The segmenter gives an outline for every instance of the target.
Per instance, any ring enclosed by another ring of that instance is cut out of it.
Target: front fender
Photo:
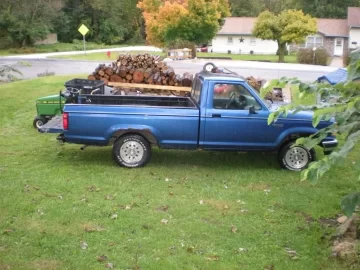
[[[158,143],[157,136],[158,132],[152,127],[144,125],[116,125],[114,126],[113,126],[107,130],[105,135],[107,142],[108,140],[108,145],[113,145],[116,140],[120,137],[126,134],[138,134],[142,136],[148,140],[151,144],[157,145]]]
[[[280,147],[287,138],[292,135],[299,134],[308,135],[315,134],[318,130],[318,129],[311,127],[296,127],[288,129],[287,129],[282,132],[276,141],[276,143],[275,143],[277,147]]]

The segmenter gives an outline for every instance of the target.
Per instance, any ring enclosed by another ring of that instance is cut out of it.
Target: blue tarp
[[[343,68],[340,68],[340,69],[322,76],[317,79],[318,82],[327,82],[331,84],[332,85],[334,85],[341,82],[345,82],[347,78],[347,70]]]

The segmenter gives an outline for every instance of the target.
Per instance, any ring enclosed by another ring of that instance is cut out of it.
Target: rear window
[[[202,82],[197,76],[192,86],[191,96],[195,99],[198,104],[200,104],[200,98],[201,94]]]

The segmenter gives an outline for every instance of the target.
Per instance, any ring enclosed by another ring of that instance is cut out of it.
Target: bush
[[[329,55],[327,51],[323,48],[317,48],[315,52],[315,56],[314,57],[314,52],[312,48],[305,48],[303,49],[299,49],[298,53],[297,54],[297,61],[302,64],[310,64],[321,65],[326,66],[328,63]]]
[[[350,53],[349,51],[346,51],[343,56],[343,63],[344,67],[347,67],[350,63],[351,58]]]

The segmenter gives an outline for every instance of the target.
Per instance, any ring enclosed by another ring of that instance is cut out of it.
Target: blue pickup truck
[[[163,149],[181,149],[194,150],[198,149],[224,151],[268,151],[277,152],[280,165],[284,168],[295,171],[303,170],[315,157],[315,151],[298,145],[294,147],[295,139],[316,133],[318,129],[312,126],[312,112],[300,112],[296,114],[290,114],[286,117],[281,117],[274,123],[268,126],[267,121],[270,112],[276,108],[268,102],[263,100],[251,86],[240,76],[233,74],[212,73],[207,71],[203,71],[195,75],[190,95],[183,97],[157,96],[137,96],[91,95],[72,93],[71,103],[65,104],[62,116],[56,117],[40,128],[40,132],[60,133],[57,139],[63,142],[87,145],[106,146],[113,145],[113,157],[120,166],[134,168],[143,166],[150,160],[152,147],[156,146]],[[320,143],[326,153],[330,153],[337,145],[337,140],[333,137],[329,136]],[[322,128],[333,123],[323,120],[317,127]]]

